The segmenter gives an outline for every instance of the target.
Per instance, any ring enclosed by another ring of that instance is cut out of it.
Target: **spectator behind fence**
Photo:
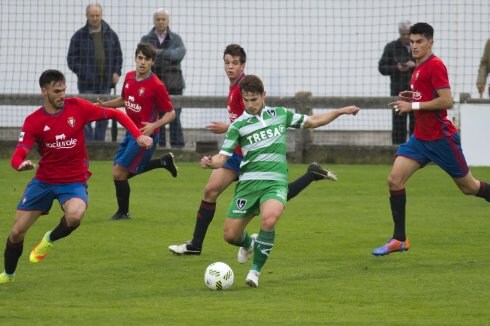
[[[399,23],[399,38],[387,44],[384,49],[382,56],[378,64],[378,69],[381,74],[386,76],[390,76],[390,96],[398,96],[400,92],[410,89],[410,81],[411,75],[415,67],[415,63],[412,57],[410,49],[409,29],[411,25],[409,21],[403,21]],[[415,121],[413,112],[398,114],[392,112],[392,144],[403,144],[407,139],[407,118],[409,121],[409,135],[413,133]]]
[[[117,35],[102,18],[102,8],[100,4],[89,4],[86,8],[87,23],[71,37],[67,58],[69,68],[77,75],[78,81],[78,89],[80,94],[110,94],[111,88],[115,88],[121,75],[122,61],[123,61],[120,43]],[[90,124],[85,125],[85,139],[88,140],[104,141],[108,123],[108,119],[95,122],[95,132]]]
[[[480,63],[477,80],[477,87],[481,98],[483,95],[488,75],[490,72],[490,39],[488,39],[486,43],[485,47]],[[490,85],[488,89],[489,93],[489,98],[490,96]]]
[[[148,34],[142,37],[141,42],[150,43],[157,49],[157,57],[152,69],[153,71],[165,85],[170,95],[182,95],[185,87],[185,83],[181,68],[181,63],[186,53],[186,49],[182,40],[179,35],[171,31],[169,27],[170,13],[166,10],[158,8],[153,15],[153,20],[154,26]],[[180,119],[182,108],[175,107],[176,118],[169,124],[170,134],[170,139],[169,143],[172,148],[183,148],[185,144],[184,136]],[[166,146],[166,128],[161,126],[159,145]]]

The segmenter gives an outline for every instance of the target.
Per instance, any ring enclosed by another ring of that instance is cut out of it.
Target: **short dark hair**
[[[223,55],[223,59],[228,54],[232,56],[233,57],[239,57],[240,63],[242,64],[246,63],[246,53],[245,51],[240,45],[236,44],[229,44],[225,49]]]
[[[50,69],[45,71],[41,74],[41,75],[39,79],[39,84],[41,88],[45,87],[54,82],[54,83],[59,82],[65,82],[65,78],[62,72],[61,72],[57,70]]]
[[[239,85],[241,93],[246,92],[257,93],[261,94],[264,93],[264,85],[260,78],[258,76],[254,75],[246,75],[241,81]]]
[[[154,61],[155,61],[156,57],[156,50],[154,46],[152,44],[148,43],[139,43],[135,51],[135,58],[139,55],[137,54],[141,52],[145,57],[150,58]]]
[[[409,33],[412,34],[418,34],[422,35],[428,39],[432,39],[434,34],[434,30],[432,26],[427,23],[420,22],[411,26],[410,29]]]

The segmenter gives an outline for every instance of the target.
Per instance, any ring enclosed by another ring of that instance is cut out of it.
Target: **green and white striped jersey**
[[[294,113],[294,112],[282,107],[276,107],[274,108],[265,106],[260,115],[250,115],[246,111],[229,126],[224,143],[220,151],[221,154],[231,156],[236,146],[240,145],[243,152],[243,160],[240,166],[240,184],[244,181],[277,181],[286,185],[288,182],[288,171],[286,157],[286,129],[289,127],[298,128],[302,128],[307,118],[306,115]]]

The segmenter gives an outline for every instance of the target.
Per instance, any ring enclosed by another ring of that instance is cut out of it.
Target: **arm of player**
[[[213,156],[203,156],[200,163],[203,168],[217,169],[223,167],[223,166],[229,158],[230,157],[226,155],[221,153],[219,153]]]
[[[102,102],[98,97],[96,105],[101,106],[108,108],[117,108],[124,107],[124,100],[121,96],[110,101]]]
[[[124,127],[131,133],[136,140],[139,146],[147,149],[151,148],[154,140],[150,137],[145,135],[140,131],[129,117],[124,113],[116,109],[106,108],[106,114],[107,118],[111,119],[115,119]]]
[[[208,125],[205,127],[210,131],[215,134],[222,134],[227,132],[229,125],[229,124],[217,121],[213,121]]]
[[[309,116],[304,124],[304,128],[316,128],[328,124],[336,119],[340,116],[345,114],[356,115],[361,108],[354,106],[349,106],[341,108],[335,110],[324,113]]]
[[[402,113],[405,112],[409,112],[415,109],[426,110],[433,110],[450,109],[453,105],[453,101],[450,88],[444,88],[437,90],[438,97],[430,101],[424,102],[409,102],[402,100],[398,100],[394,102],[388,103],[396,110],[394,111]],[[413,107],[414,103],[419,103],[415,105],[419,107]]]
[[[156,129],[160,128],[168,124],[174,120],[176,116],[176,114],[174,110],[173,110],[169,112],[165,112],[165,114],[159,119],[154,122],[150,123],[151,122],[141,122],[144,126],[140,129],[144,135],[152,135]]]
[[[18,146],[15,150],[12,157],[11,161],[11,165],[15,170],[20,171],[24,171],[33,169],[37,166],[33,163],[29,160],[25,160],[25,159],[30,151],[28,148],[22,146]]]

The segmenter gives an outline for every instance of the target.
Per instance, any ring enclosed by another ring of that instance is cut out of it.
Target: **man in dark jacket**
[[[378,69],[381,74],[386,76],[390,76],[390,96],[398,96],[401,91],[410,90],[410,81],[411,75],[416,65],[411,55],[409,33],[410,21],[404,21],[399,24],[399,30],[400,38],[387,44],[384,49],[382,56],[378,64]],[[400,113],[393,111],[392,120],[392,144],[399,144],[405,143],[407,139],[407,115],[409,118],[409,134],[413,134],[415,120],[412,112],[408,113]]]
[[[121,75],[122,61],[123,61],[120,43],[117,35],[102,18],[102,8],[100,4],[89,4],[86,9],[87,24],[76,32],[71,38],[67,58],[69,68],[77,75],[78,81],[78,89],[80,94],[110,94],[110,90],[115,87]],[[96,121],[95,134],[90,123],[85,126],[85,134],[86,140],[91,140],[104,141],[108,124],[108,120]]]
[[[152,70],[165,85],[170,95],[182,95],[185,87],[185,83],[181,68],[181,63],[186,53],[186,49],[180,36],[170,30],[169,25],[170,15],[168,11],[160,8],[156,10],[153,16],[154,26],[148,34],[142,37],[141,42],[146,43],[150,43],[156,48],[157,52],[156,60]],[[183,132],[180,119],[182,109],[175,107],[176,118],[169,124],[170,132],[170,146],[173,148],[183,148],[185,144]],[[165,127],[160,128],[160,135],[159,146],[166,146],[166,142]]]

